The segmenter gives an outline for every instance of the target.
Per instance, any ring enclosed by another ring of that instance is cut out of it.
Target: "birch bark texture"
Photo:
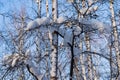
[[[46,0],[46,16],[49,17],[49,8],[48,5],[49,7],[48,3],[49,4],[48,0]]]
[[[41,18],[41,6],[42,0],[36,0],[36,1],[38,8],[38,17]]]
[[[53,80],[57,80],[57,70],[58,56],[58,35],[59,34],[55,33],[55,30],[52,34],[53,40],[52,44],[52,48],[51,61],[52,65],[51,63],[51,70],[50,75],[51,73],[51,78],[49,79]],[[52,0],[52,13],[53,21],[56,22],[57,18],[58,14],[57,16],[57,0]],[[54,27],[56,27],[55,25]]]
[[[110,0],[109,4],[110,2],[110,7],[111,17],[111,21],[113,30],[114,40],[114,45],[116,53],[116,57],[118,69],[118,76],[120,73],[120,55],[119,46],[118,37],[118,33],[116,24],[115,19],[114,6],[114,0]]]
[[[84,58],[84,56],[82,55],[80,55],[80,60],[82,72],[81,71],[83,79],[83,80],[87,80],[86,75],[84,61],[85,63]],[[81,53],[83,49],[83,43],[84,42],[80,41],[80,45],[79,45],[80,47]]]
[[[87,55],[87,64],[88,66],[87,67],[88,69],[87,70],[88,70],[88,78],[89,80],[92,80],[92,58],[91,55]],[[89,32],[85,32],[85,43],[86,43],[86,50],[89,51],[92,49],[90,48],[90,39],[89,39]],[[84,0],[82,1],[82,7],[83,9],[86,8],[86,0]],[[88,3],[90,2],[90,0],[89,1]],[[84,15],[84,14],[83,14]],[[84,17],[84,16],[83,16]]]
[[[87,65],[88,71],[88,79],[91,80],[92,80],[92,57],[89,53],[87,56],[88,67]],[[85,35],[85,40],[87,52],[88,51],[92,50],[90,49],[90,45],[89,32],[86,32]]]

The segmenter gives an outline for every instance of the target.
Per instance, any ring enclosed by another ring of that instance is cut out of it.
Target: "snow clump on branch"
[[[41,17],[43,18],[38,18],[28,23],[27,27],[25,29],[26,31],[37,28],[38,27],[42,25],[46,25],[50,23],[51,23],[51,19],[48,17]]]
[[[53,21],[48,17],[41,17],[43,18],[38,18],[28,23],[27,28],[26,26],[25,30],[28,31],[32,29],[34,29],[42,25],[46,25],[52,23]],[[63,23],[66,19],[67,18],[60,16],[62,17],[57,18],[56,23],[60,23],[59,24]]]

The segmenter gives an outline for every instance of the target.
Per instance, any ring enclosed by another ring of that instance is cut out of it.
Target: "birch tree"
[[[54,31],[52,34],[53,38],[53,42],[52,43],[53,47],[52,48],[53,50],[51,56],[51,63],[52,61],[51,68],[51,80],[57,80],[57,65],[58,61],[57,63],[58,58],[57,60],[58,56],[58,36]],[[53,21],[56,22],[58,14],[57,9],[57,4],[58,6],[57,1],[58,0],[52,0],[52,13]]]
[[[91,55],[88,55],[87,57],[88,65],[87,69],[88,67],[88,79],[92,80],[92,59]],[[85,36],[86,49],[88,51],[90,51],[91,47],[90,46],[89,33],[90,32],[86,31]],[[83,10],[86,6],[85,5],[85,1],[83,0],[82,3]],[[89,3],[89,2],[88,1],[88,3]],[[84,16],[83,15],[83,17],[84,17]]]
[[[120,72],[120,58],[119,53],[120,55],[119,48],[118,35],[117,27],[116,24],[115,20],[114,7],[113,9],[114,5],[114,0],[110,0],[110,7],[111,17],[111,21],[113,29],[114,41],[114,45],[116,53],[116,57],[118,69],[118,76],[117,77],[119,76]],[[115,78],[117,79],[119,78]]]

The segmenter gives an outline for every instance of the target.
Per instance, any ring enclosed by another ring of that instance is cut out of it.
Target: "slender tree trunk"
[[[57,7],[58,3],[57,5],[57,0],[52,0],[52,14],[54,22],[55,22],[58,16],[58,12],[57,8],[59,7]]]
[[[112,54],[113,49],[112,51],[113,47],[112,36],[111,34],[110,39],[109,51],[110,55],[110,80],[114,80],[113,75],[114,74],[113,69],[114,65],[113,67],[113,61],[112,63],[113,59],[113,52]]]
[[[41,6],[42,0],[37,0],[38,10],[38,17],[41,18]]]
[[[91,55],[88,54],[87,58],[88,66],[88,79],[91,80],[92,80],[92,59]],[[87,31],[85,34],[85,38],[87,51],[90,51],[90,46],[89,33]]]
[[[57,70],[58,56],[58,34],[54,32],[52,34],[53,39],[52,46],[53,44],[52,49],[53,50],[51,56],[52,58],[51,63],[52,61],[51,68],[51,74],[50,72],[51,76],[51,80],[57,80]],[[52,0],[52,13],[54,23],[56,20],[58,15],[57,14],[57,0]],[[56,27],[55,25],[54,27]]]
[[[88,70],[88,71],[90,79],[94,78],[92,79],[97,80],[98,80],[97,74],[96,71],[96,67],[93,65],[92,60],[92,56],[90,55],[88,55],[88,60],[90,60],[88,63],[88,67],[89,65]],[[88,4],[88,6],[90,6],[94,3],[93,0],[87,0]],[[89,45],[87,49],[89,52],[90,50],[90,41],[87,42],[89,43],[87,44],[86,45],[87,48],[87,45]],[[87,32],[86,34],[86,38],[88,38],[88,41],[89,40],[89,36]],[[88,48],[89,48],[89,49],[88,50]],[[89,67],[90,67],[90,68],[89,69]]]
[[[49,9],[48,0],[46,0],[46,16],[49,17]]]
[[[80,61],[81,67],[82,73],[81,71],[83,79],[83,80],[87,80],[86,75],[84,62],[84,57],[83,56],[85,55],[80,55]],[[82,53],[83,50],[83,42],[81,40],[79,46]],[[80,18],[83,18],[83,14],[78,13],[78,20],[80,20]],[[82,8],[85,8],[85,0],[82,0]],[[79,5],[80,4],[80,0],[78,0]],[[82,35],[83,37],[83,34]]]
[[[110,6],[111,18],[113,30],[114,40],[114,45],[116,53],[116,57],[118,69],[118,76],[120,73],[120,55],[119,48],[118,35],[117,28],[115,20],[114,8],[113,3],[114,5],[114,0],[110,0]]]
[[[88,70],[88,79],[91,80],[92,80],[92,59],[91,55],[87,55],[88,68],[87,66]],[[90,46],[89,33],[87,31],[85,34],[85,39],[86,47],[87,51],[90,51]],[[86,0],[82,0],[82,8],[85,8],[86,6]],[[81,16],[86,17],[84,15]],[[90,1],[91,0],[89,0],[89,1]]]
[[[85,68],[83,55],[80,55],[80,60],[82,71],[82,75],[84,80],[87,80],[86,75]],[[83,49],[82,50],[83,43],[82,45],[82,40],[80,43],[80,47],[81,53]]]
[[[113,65],[112,60],[113,62],[112,57],[112,48],[111,44],[109,48],[110,50],[110,80],[114,80],[113,77],[113,72],[114,74],[113,69]]]
[[[92,68],[93,76],[93,80],[99,80],[99,72],[98,74],[99,70],[96,66],[94,66],[92,62]],[[96,65],[100,64],[99,63],[100,62],[96,60],[95,63],[97,63]],[[97,56],[93,55],[94,58]],[[96,51],[93,52],[98,53]]]
[[[97,72],[95,71],[97,71],[95,66],[94,65],[92,71],[93,69],[93,76],[94,74],[93,80],[99,80],[98,77]]]
[[[84,80],[88,80],[86,79],[86,75],[85,68],[83,55],[80,55],[80,60],[82,71],[82,75]]]

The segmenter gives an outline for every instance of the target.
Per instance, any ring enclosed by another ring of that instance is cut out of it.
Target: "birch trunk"
[[[98,75],[96,71],[97,71],[96,68],[92,63],[92,61],[91,62],[91,70],[92,70],[89,74],[91,73],[91,80],[93,77],[94,80],[98,80]],[[93,0],[88,0],[88,6],[90,6],[95,2]],[[92,56],[91,59],[92,60]],[[93,72],[93,76],[92,74]]]
[[[42,0],[37,0],[36,3],[37,1],[38,9],[38,17],[41,18],[41,6]]]
[[[48,8],[49,4],[48,6],[48,0],[46,0],[46,16],[49,17],[49,6]]]
[[[114,65],[112,61],[113,61],[112,57],[113,57],[112,52],[112,48],[111,44],[109,48],[110,50],[110,80],[115,80],[113,77],[114,72],[113,67],[114,69]]]
[[[92,64],[92,68],[93,76],[93,80],[99,80],[99,76],[100,78],[98,71],[99,73],[99,71],[98,67],[97,67]],[[96,60],[95,63],[98,63],[95,65],[99,65],[99,60]],[[95,55],[91,56],[95,58],[96,56]],[[96,51],[93,52],[98,53]]]
[[[112,48],[113,49],[112,36],[111,34],[110,39],[109,51],[110,55],[110,80],[114,80],[113,75],[114,74],[113,69],[114,65],[113,67],[113,61],[112,63],[113,59],[113,54],[112,50],[113,52]]]
[[[83,79],[83,80],[87,80],[86,75],[84,62],[84,58],[83,55],[80,55],[80,61],[82,72],[81,71]],[[79,46],[82,53],[83,50],[83,43],[81,39]],[[78,14],[78,20],[80,20],[80,18],[83,18],[83,14],[82,16],[79,12]],[[82,2],[82,6],[84,9],[85,5],[84,7],[85,3],[86,2]],[[77,2],[80,3],[80,2],[81,1]],[[84,3],[84,4],[83,5],[83,3]],[[82,34],[82,36],[83,36],[83,35]]]
[[[118,35],[117,28],[115,20],[114,7],[113,5],[114,3],[113,4],[114,0],[110,0],[110,5],[111,19],[113,29],[114,41],[114,45],[116,53],[116,57],[118,69],[118,76],[120,73],[120,55],[119,48]]]
[[[87,55],[88,67],[88,79],[91,80],[92,80],[92,59],[91,55]],[[85,34],[85,39],[87,51],[90,51],[90,46],[89,33],[87,31]]]
[[[85,68],[83,55],[80,55],[80,60],[82,71],[83,80],[87,80],[86,77]],[[82,50],[82,45],[83,45],[81,40],[79,47],[80,46],[81,53],[83,49]]]
[[[88,68],[87,66],[88,70],[88,79],[91,80],[92,80],[92,59],[91,55],[87,55]],[[89,33],[87,31],[85,34],[85,39],[86,47],[87,51],[90,51],[90,46]],[[82,8],[85,8],[86,6],[86,0],[82,0]],[[84,13],[82,16],[84,17]],[[89,0],[89,1],[90,1],[91,0]]]
[[[58,36],[54,31],[52,34],[53,39],[52,46],[53,44],[52,49],[52,51],[51,58],[52,56],[51,60],[52,64],[51,65],[51,74],[50,72],[51,76],[51,80],[57,80],[57,66],[58,60],[57,62],[58,58]],[[56,22],[57,16],[57,0],[52,0],[52,11],[53,21]],[[55,25],[54,27],[56,27]]]

